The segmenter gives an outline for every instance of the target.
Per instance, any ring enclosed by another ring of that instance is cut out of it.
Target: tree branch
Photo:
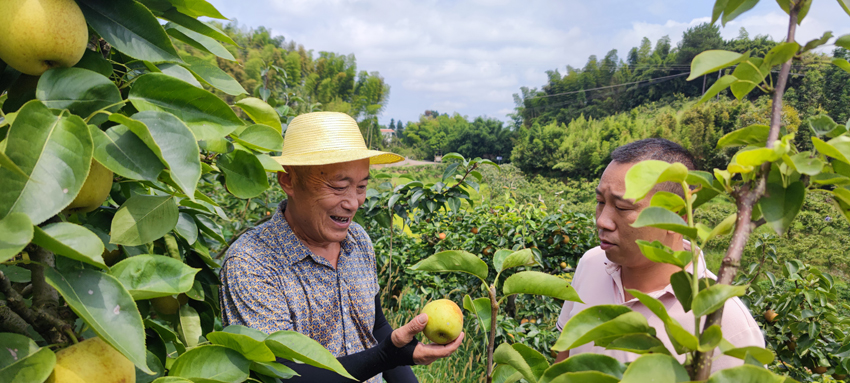
[[[59,303],[59,295],[57,291],[45,281],[44,267],[55,267],[55,257],[53,253],[45,249],[35,245],[33,250],[29,252],[31,260],[35,262],[28,264],[31,272],[32,286],[32,310],[39,314],[35,317],[34,323],[22,315],[20,311],[15,310],[15,306],[11,306],[16,312],[29,322],[40,332],[49,332],[51,337],[44,337],[51,343],[65,343],[62,333],[63,329],[62,324],[68,325],[57,319]],[[53,330],[49,330],[53,327],[57,327]]]
[[[43,309],[35,306],[29,308],[26,304],[23,297],[12,287],[10,282],[3,272],[0,270],[0,291],[7,297],[7,306],[3,306],[11,310],[20,319],[31,325],[44,339],[49,340],[56,339],[57,335],[72,330],[71,326]],[[0,314],[0,319],[4,318],[1,312]],[[7,321],[0,321],[1,324]],[[14,321],[14,317],[9,318]]]
[[[26,331],[28,324],[23,319],[7,306],[6,301],[0,301],[0,331],[17,333],[23,335],[28,335]]]

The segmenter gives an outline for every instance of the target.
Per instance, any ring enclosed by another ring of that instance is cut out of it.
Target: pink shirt
[[[579,261],[572,284],[579,296],[585,303],[565,301],[556,327],[560,332],[570,318],[590,306],[610,304],[620,304],[644,315],[647,319],[649,325],[656,329],[657,336],[680,362],[684,362],[687,354],[677,355],[664,328],[663,322],[636,298],[625,302],[621,274],[621,267],[607,259],[605,252],[599,246],[587,251]],[[738,297],[726,301],[721,326],[724,338],[737,347],[753,346],[764,347],[765,343],[762,332],[747,308]],[[694,317],[692,312],[685,312],[675,296],[672,286],[668,284],[665,288],[648,294],[662,302],[671,317],[677,320],[687,332],[694,333]],[[622,362],[632,362],[641,355],[617,350],[607,350],[590,342],[569,351],[571,356],[583,353],[592,353],[608,355]],[[744,364],[742,360],[726,356],[716,357],[721,355],[719,350],[715,350],[712,371],[715,371]],[[700,256],[698,268],[701,277],[716,279],[715,275],[706,269],[704,259]],[[691,265],[687,270],[693,270]],[[686,248],[691,247],[686,243]]]

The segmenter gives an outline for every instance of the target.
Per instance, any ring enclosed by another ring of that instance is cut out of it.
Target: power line
[[[600,87],[560,93],[548,95],[544,95],[525,98],[524,100],[527,100],[539,98],[545,98],[573,94],[586,92],[598,90],[607,89],[637,84],[645,82],[661,81],[678,77],[684,76],[690,74],[690,72],[685,73],[672,75],[656,78],[636,81],[634,82],[619,84]]]

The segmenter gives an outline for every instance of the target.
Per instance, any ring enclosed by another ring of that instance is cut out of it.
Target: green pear
[[[430,302],[422,308],[422,313],[428,314],[428,321],[423,332],[428,339],[437,344],[446,344],[451,342],[457,338],[463,329],[463,313],[456,303],[447,299],[442,299]]]
[[[85,18],[75,0],[1,0],[0,6],[0,58],[14,69],[29,75],[38,76],[52,67],[72,67],[83,57],[88,41],[88,30]]]
[[[122,354],[98,337],[94,337],[81,342],[56,352],[56,363],[53,371],[45,383],[107,383],[126,382],[131,383],[136,381],[135,365]]]
[[[72,202],[63,212],[68,213],[88,213],[98,208],[108,197],[112,187],[113,179],[113,172],[108,169],[92,158],[90,172],[76,198]]]

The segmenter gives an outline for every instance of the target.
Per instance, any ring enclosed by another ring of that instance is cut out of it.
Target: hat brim
[[[355,149],[351,150],[344,150],[324,151],[309,153],[304,153],[295,155],[271,157],[281,165],[296,166],[323,165],[354,161],[369,158],[371,165],[384,164],[388,164],[403,161],[404,157],[394,153],[362,149]]]

